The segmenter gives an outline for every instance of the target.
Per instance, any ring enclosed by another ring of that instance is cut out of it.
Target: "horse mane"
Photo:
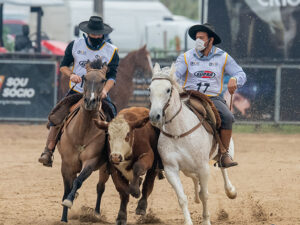
[[[181,93],[183,92],[183,88],[179,85],[176,79],[175,70],[176,72],[175,64],[173,63],[171,67],[163,67],[162,70],[157,62],[153,71],[153,75],[152,79],[155,78],[163,78],[169,80],[173,86],[174,86],[179,93]]]
[[[91,69],[102,69],[103,64],[101,59],[97,59],[95,60],[91,62],[90,61],[90,65]]]

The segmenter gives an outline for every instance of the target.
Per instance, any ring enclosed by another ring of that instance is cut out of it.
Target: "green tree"
[[[173,14],[186,16],[187,17],[191,19],[197,20],[199,19],[198,10],[198,0],[160,0]]]

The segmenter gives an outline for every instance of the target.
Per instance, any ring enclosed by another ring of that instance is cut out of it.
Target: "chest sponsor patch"
[[[83,68],[85,68],[86,63],[87,65],[87,60],[82,60],[84,61],[79,61],[79,65]]]
[[[191,61],[190,64],[192,66],[198,66],[199,64],[199,62],[195,62]]]
[[[82,55],[86,55],[86,51],[82,50],[77,50],[77,54]]]
[[[209,66],[218,66],[218,62],[211,62],[210,61]]]
[[[210,71],[198,71],[194,73],[194,76],[201,78],[212,78],[216,76],[216,74],[214,72]]]

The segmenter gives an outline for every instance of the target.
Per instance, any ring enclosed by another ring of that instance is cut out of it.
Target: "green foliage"
[[[4,47],[10,52],[14,51],[14,42],[10,40],[9,39],[8,37],[9,31],[7,27],[3,27],[3,39]]]
[[[187,17],[191,19],[197,20],[199,19],[198,6],[198,0],[160,0],[173,14],[186,16]]]
[[[233,132],[236,133],[272,133],[289,134],[293,134],[300,133],[300,125],[295,125],[289,124],[283,125],[285,124],[280,125],[276,124],[259,124],[255,125],[249,124],[236,124],[235,126],[234,124]]]

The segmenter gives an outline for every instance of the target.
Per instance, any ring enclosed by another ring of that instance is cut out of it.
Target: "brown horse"
[[[120,61],[118,68],[117,76],[116,80],[116,84],[109,93],[112,100],[115,104],[118,111],[119,111],[128,106],[129,100],[133,93],[133,78],[136,72],[138,71],[144,74],[144,75],[148,75],[152,74],[152,65],[151,61],[150,54],[147,50],[146,45],[141,48],[135,51],[131,52],[125,57]],[[70,87],[68,85],[69,81],[69,77],[62,75],[59,84],[60,84],[58,96],[63,97]]]
[[[88,63],[86,67],[87,73],[84,79],[84,87],[83,100],[77,113],[70,121],[65,123],[58,147],[62,160],[61,171],[64,183],[63,208],[62,221],[67,222],[68,208],[71,208],[77,191],[85,180],[90,176],[92,172],[100,168],[107,160],[104,149],[106,144],[106,136],[105,132],[97,128],[93,120],[95,119],[99,119],[99,109],[101,100],[100,96],[106,79],[106,74],[107,68],[106,64],[102,65],[101,60],[97,60],[91,63]],[[104,190],[104,185],[108,178],[102,170],[99,172],[105,175],[100,177],[97,187],[98,196],[96,206],[96,212],[99,212],[99,208],[102,194]]]
[[[112,88],[109,94],[112,100],[116,106],[118,112],[124,108],[128,107],[129,100],[133,93],[134,84],[132,79],[137,71],[149,76],[151,79],[152,73],[152,65],[151,61],[150,54],[147,50],[146,45],[136,51],[130,52],[125,58],[121,60],[119,65],[118,70],[116,81],[116,85]],[[122,96],[122,98],[119,97]]]
[[[142,107],[131,107],[120,111],[117,116],[109,123],[102,121],[97,121],[96,123],[99,128],[108,131],[110,148],[109,157],[111,164],[110,170],[114,184],[120,195],[121,203],[116,223],[122,225],[126,224],[127,218],[127,206],[129,199],[129,194],[136,198],[140,197],[140,185],[142,181],[141,176],[146,175],[143,185],[142,192],[142,197],[139,201],[135,214],[142,215],[146,214],[147,200],[153,189],[155,177],[157,176],[156,167],[158,158],[157,145],[159,134],[159,130],[152,126],[149,121],[149,109]]]

